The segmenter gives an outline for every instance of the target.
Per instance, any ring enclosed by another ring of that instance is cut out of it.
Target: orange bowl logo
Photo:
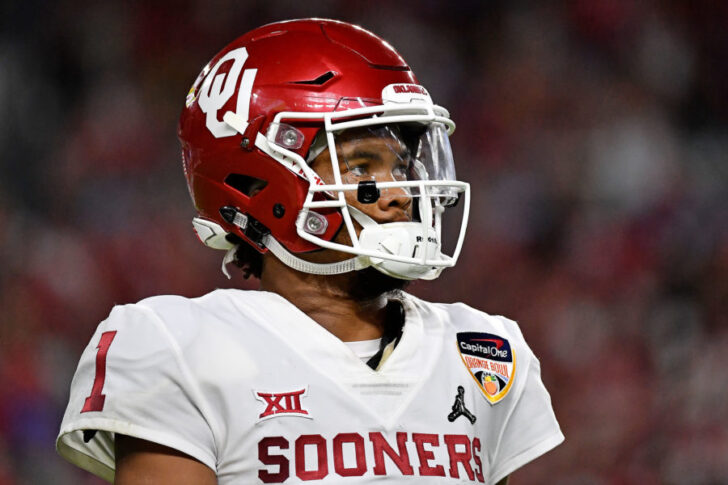
[[[507,339],[493,334],[474,332],[462,332],[457,334],[457,348],[463,363],[480,388],[485,398],[492,404],[499,402],[506,396],[512,385],[516,362],[515,354]]]

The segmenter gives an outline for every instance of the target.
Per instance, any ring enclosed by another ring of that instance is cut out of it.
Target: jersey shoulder
[[[214,469],[216,465],[216,436],[222,436],[224,428],[207,390],[225,386],[230,367],[235,366],[242,375],[254,368],[254,364],[246,355],[257,340],[252,333],[264,326],[253,313],[255,308],[271,303],[269,294],[236,290],[217,290],[197,299],[171,295],[155,296],[135,303],[115,306],[107,318],[99,324],[81,357],[71,384],[69,400],[57,441],[58,452],[70,461],[108,480],[113,480],[114,458],[114,435],[119,433],[154,442],[182,451]],[[94,435],[86,436],[83,430],[95,430]]]
[[[408,295],[412,302],[426,314],[433,314],[443,321],[447,334],[457,333],[479,332],[499,335],[520,344],[525,345],[525,339],[517,322],[501,315],[492,315],[463,303],[433,303]]]
[[[279,299],[269,293],[264,292],[229,289],[218,289],[200,297],[190,298],[174,295],[162,295],[143,299],[137,303],[115,307],[111,314],[118,319],[130,318],[134,315],[145,315],[148,320],[156,323],[160,330],[182,347],[198,342],[201,334],[211,337],[217,336],[222,339],[231,332],[244,333],[265,324],[257,309],[281,305]]]
[[[149,312],[166,321],[173,321],[183,323],[191,321],[197,321],[201,318],[206,321],[226,318],[232,313],[237,313],[239,318],[241,309],[246,307],[264,304],[267,294],[263,292],[231,289],[218,289],[201,296],[192,298],[176,295],[159,295],[146,298],[136,303],[122,306]],[[248,314],[244,312],[242,316],[243,318]]]

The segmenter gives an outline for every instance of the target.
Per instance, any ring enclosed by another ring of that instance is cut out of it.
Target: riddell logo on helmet
[[[392,86],[394,93],[401,94],[412,93],[424,95],[428,95],[427,91],[422,87],[417,85],[407,84],[396,85]]]

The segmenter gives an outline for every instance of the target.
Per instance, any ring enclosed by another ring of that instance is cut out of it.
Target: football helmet
[[[178,130],[186,179],[198,215],[192,222],[199,239],[208,246],[228,251],[222,266],[233,258],[236,236],[263,253],[269,251],[291,268],[314,274],[336,274],[372,267],[400,279],[433,279],[456,262],[463,243],[470,201],[469,184],[456,180],[449,138],[455,127],[446,109],[435,104],[402,58],[387,42],[358,26],[334,20],[308,19],[272,23],[251,31],[229,44],[204,67],[187,95]],[[461,223],[450,256],[442,251],[442,213],[460,201]],[[300,255],[323,248],[348,253],[353,256],[333,263],[313,263]],[[399,208],[397,219],[379,217],[370,208],[377,204],[384,210]]]

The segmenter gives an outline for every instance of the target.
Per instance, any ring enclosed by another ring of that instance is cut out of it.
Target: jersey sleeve
[[[116,306],[110,315],[99,327],[84,351],[71,384],[70,397],[56,445],[59,452],[65,459],[108,481],[113,482],[115,465],[114,448],[115,434],[119,433],[157,443],[180,451],[197,459],[212,469],[216,469],[215,441],[203,398],[186,365],[181,350],[162,320],[152,309],[139,305]]]
[[[530,360],[527,371],[526,381],[514,405],[505,419],[493,462],[489,483],[496,483],[514,471],[560,444],[564,439],[552,407],[550,396],[541,379],[539,361],[528,348]]]

